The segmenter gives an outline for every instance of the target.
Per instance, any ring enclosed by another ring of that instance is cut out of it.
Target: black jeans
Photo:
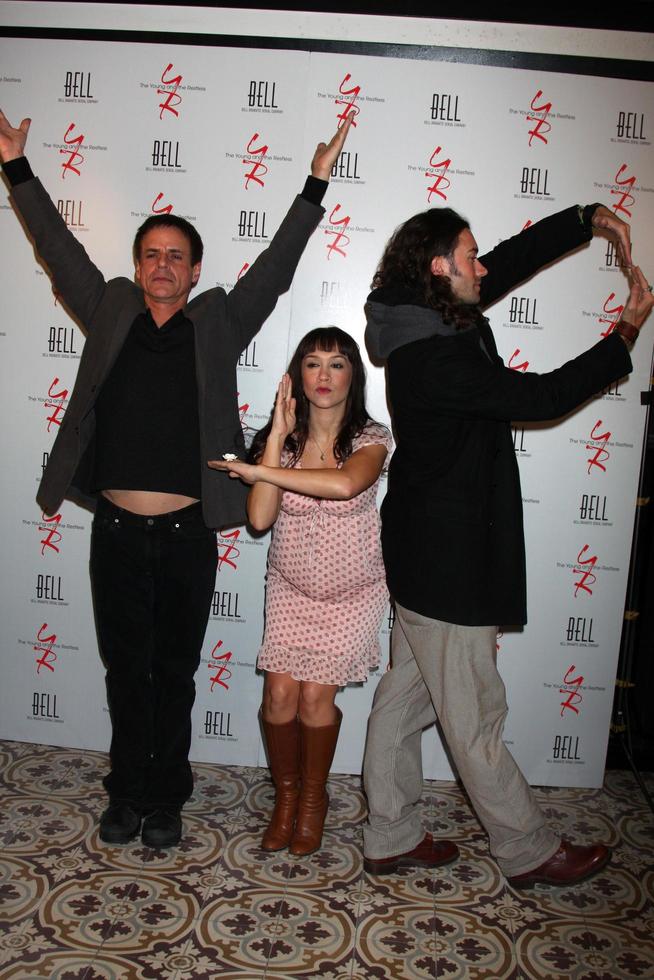
[[[191,712],[195,697],[194,675],[198,666],[214,588],[217,561],[215,533],[204,525],[200,503],[163,515],[144,517],[116,507],[100,495],[93,525],[91,547],[91,575],[96,621],[101,653],[107,669],[107,694],[112,723],[111,772],[103,781],[112,802],[123,801],[145,811],[160,807],[181,808],[192,792],[193,782],[188,756],[191,738]]]

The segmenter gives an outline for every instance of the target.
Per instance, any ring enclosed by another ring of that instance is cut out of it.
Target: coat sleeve
[[[418,354],[421,377],[414,379],[421,409],[444,417],[497,420],[544,421],[561,417],[613,382],[631,372],[632,364],[626,345],[619,335],[613,333],[585,352],[551,372],[540,374],[515,371],[490,361],[480,349],[476,330],[466,335],[432,341],[430,353]]]
[[[297,266],[309,238],[315,229],[324,213],[323,208],[310,202],[298,195],[267,248],[261,252],[249,270],[241,277],[227,297],[227,309],[230,327],[234,332],[239,353],[244,349],[272,312],[279,297],[289,289]]]
[[[487,307],[522,282],[529,278],[544,266],[566,254],[592,238],[592,233],[580,221],[578,208],[574,206],[545,218],[514,236],[502,242],[478,260],[488,269],[488,275],[481,281],[480,306]]]
[[[104,293],[106,285],[103,275],[92,262],[83,247],[68,228],[53,202],[37,177],[13,186],[11,197],[32,239],[38,255],[47,264],[55,287],[70,310],[84,326],[88,327]]]

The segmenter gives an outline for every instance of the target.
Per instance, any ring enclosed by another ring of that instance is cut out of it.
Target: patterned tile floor
[[[100,781],[107,764],[104,754],[0,741],[1,788],[0,807],[0,979],[5,980],[214,980],[323,978],[327,980],[418,980],[422,978],[510,980],[613,980],[654,977],[654,829],[652,817],[630,772],[609,772],[603,791],[544,789],[538,793],[553,826],[575,839],[602,839],[615,847],[613,862],[602,874],[575,888],[513,892],[487,853],[486,841],[457,784],[426,782],[424,798],[426,828],[457,840],[462,860],[446,869],[374,879],[362,872],[361,835],[364,805],[358,778],[338,775],[330,778],[331,803],[323,849],[306,859],[291,860],[285,852],[266,857],[256,846],[273,796],[265,770],[196,764],[196,791],[185,811],[185,835],[179,848],[159,852],[136,843],[125,847],[104,846],[97,837],[97,819],[106,802]]]

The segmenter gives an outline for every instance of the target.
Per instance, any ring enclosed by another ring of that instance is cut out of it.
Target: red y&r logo
[[[224,565],[236,570],[237,566],[236,560],[240,557],[240,551],[237,546],[240,535],[240,529],[235,529],[228,532],[219,531],[218,535],[217,544],[217,565],[218,571],[221,571]]]
[[[606,472],[606,467],[603,463],[610,458],[610,453],[605,449],[611,436],[611,432],[607,430],[605,433],[598,433],[598,428],[603,425],[602,420],[598,420],[594,426],[589,437],[595,444],[587,443],[585,448],[594,454],[587,459],[588,466],[589,475],[593,466],[598,467],[601,471]]]
[[[254,142],[259,139],[259,134],[255,132],[248,143],[246,150],[248,157],[242,159],[242,163],[247,166],[251,165],[251,169],[245,176],[245,189],[247,190],[251,180],[262,187],[264,186],[264,178],[268,172],[268,168],[264,161],[265,156],[269,149],[268,145],[264,144],[258,147],[253,146]]]
[[[244,432],[248,430],[249,426],[246,419],[247,412],[249,411],[249,403],[245,403],[238,406],[238,409],[241,427]]]
[[[340,204],[336,204],[329,217],[329,223],[337,227],[342,226],[343,230],[337,230],[325,229],[324,233],[329,236],[333,236],[333,240],[327,245],[328,261],[335,252],[347,259],[347,254],[345,250],[350,243],[351,239],[344,233],[350,222],[349,214],[342,218],[336,218],[335,216],[340,209]]]
[[[339,86],[339,94],[348,97],[349,95],[349,100],[336,98],[334,104],[345,107],[337,117],[339,122],[339,128],[346,120],[349,115],[354,114],[352,122],[352,127],[356,127],[356,117],[359,113],[360,109],[356,102],[360,93],[360,86],[357,85],[347,89],[343,87],[351,80],[351,76],[348,72],[344,77]]]
[[[45,402],[45,409],[52,409],[52,413],[47,419],[47,431],[50,432],[51,424],[60,425],[61,421],[60,415],[63,416],[66,410],[64,404],[68,397],[68,389],[63,389],[56,391],[53,390],[59,382],[59,378],[55,377],[52,382],[48,391],[48,398]]]
[[[620,196],[620,200],[613,205],[613,209],[617,215],[619,212],[623,212],[627,217],[631,217],[631,211],[624,205],[627,204],[631,208],[635,203],[635,198],[631,192],[635,183],[635,177],[633,176],[620,181],[620,177],[627,168],[627,164],[622,164],[615,177],[615,181],[618,186],[623,186],[629,189],[624,191],[611,189],[610,193],[614,196]]]
[[[521,363],[514,363],[516,358],[521,354],[520,349],[516,349],[511,356],[508,363],[508,367],[512,370],[526,372],[530,362],[526,360]]]
[[[162,73],[160,81],[164,85],[169,86],[173,86],[172,90],[161,89],[157,89],[157,96],[165,96],[165,100],[159,103],[160,113],[160,119],[163,119],[163,114],[167,111],[178,117],[179,113],[175,107],[181,103],[182,97],[177,94],[177,90],[182,81],[182,76],[178,74],[177,76],[167,78],[166,75],[173,67],[172,63],[169,63]]]
[[[605,331],[600,333],[604,339],[611,334],[620,318],[624,309],[624,303],[610,308],[609,304],[615,300],[615,293],[612,291],[605,301],[603,307],[603,312],[608,316],[599,316],[599,323],[609,325]]]
[[[62,165],[62,179],[65,179],[66,173],[69,171],[79,176],[81,172],[78,168],[83,163],[85,158],[79,151],[84,139],[84,134],[69,139],[69,136],[75,128],[75,124],[71,123],[68,128],[64,137],[64,141],[71,149],[60,148],[60,154],[68,154],[68,159]]]
[[[535,124],[533,128],[529,130],[529,146],[531,147],[533,138],[539,139],[546,145],[548,141],[545,134],[551,131],[551,124],[547,121],[547,117],[550,113],[552,106],[552,102],[547,102],[540,105],[535,104],[539,98],[543,95],[542,90],[539,90],[531,101],[530,108],[534,113],[540,113],[540,116],[530,115],[527,116],[527,122]]]
[[[45,534],[45,537],[41,539],[41,555],[45,555],[46,548],[49,548],[59,554],[59,549],[58,545],[62,538],[62,535],[58,529],[60,523],[62,519],[61,512],[49,518],[42,512],[42,522],[38,528],[39,532]]]
[[[57,637],[54,633],[48,636],[43,635],[45,630],[47,630],[47,623],[44,623],[38,631],[36,639],[36,643],[33,647],[34,651],[42,655],[35,660],[37,667],[37,675],[43,666],[52,672],[55,670],[54,663],[57,659],[57,655],[53,648],[55,642]]]
[[[239,281],[242,276],[246,273],[249,268],[249,263],[245,262],[241,268],[238,274],[237,273],[236,281]],[[250,406],[246,406],[246,411],[247,409]]]
[[[584,545],[577,557],[578,567],[573,568],[573,575],[580,575],[579,579],[574,586],[574,594],[576,598],[580,590],[592,596],[592,590],[591,586],[596,582],[596,577],[593,571],[597,561],[597,555],[587,558],[583,558],[590,546]]]
[[[172,204],[163,205],[159,207],[159,203],[163,198],[163,192],[160,192],[152,203],[151,210],[152,214],[169,214],[174,209]]]
[[[583,700],[579,690],[585,678],[581,675],[572,678],[571,675],[576,669],[575,665],[571,665],[564,676],[563,682],[563,686],[559,689],[559,693],[567,696],[565,700],[561,702],[561,718],[566,710],[570,710],[579,715],[579,709],[577,706]]]
[[[215,670],[214,674],[210,679],[210,691],[213,692],[214,686],[217,684],[226,690],[230,689],[227,681],[231,679],[232,673],[228,666],[233,655],[231,651],[218,652],[222,646],[223,641],[219,640],[211,652],[211,657],[214,662],[207,665],[210,671]]]
[[[447,200],[447,195],[443,192],[451,186],[451,182],[446,175],[447,171],[451,164],[451,158],[438,162],[435,159],[441,152],[442,147],[438,146],[433,152],[429,161],[429,169],[425,172],[425,176],[429,179],[435,178],[433,185],[428,188],[428,202],[431,202],[432,195],[436,194],[444,200]],[[442,184],[443,189],[440,188]]]

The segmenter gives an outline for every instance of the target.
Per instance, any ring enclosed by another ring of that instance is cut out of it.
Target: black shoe
[[[146,846],[158,849],[172,847],[180,842],[182,833],[182,823],[180,810],[161,808],[146,815],[143,821],[141,836],[142,843]]]
[[[130,804],[122,802],[111,803],[103,813],[100,820],[99,837],[103,842],[113,844],[126,844],[138,836],[141,825],[141,814],[134,809]]]

